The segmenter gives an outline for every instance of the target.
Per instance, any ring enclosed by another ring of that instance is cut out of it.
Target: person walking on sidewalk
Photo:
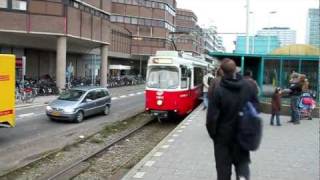
[[[277,126],[281,126],[280,119],[281,102],[281,90],[280,88],[276,88],[274,94],[273,93],[271,104],[272,108],[272,112],[270,121],[270,125],[274,125],[274,117],[276,117],[276,120]]]
[[[203,77],[203,101],[204,105],[203,110],[207,109],[208,105],[208,91],[210,84],[214,78],[213,73],[214,73],[213,69],[212,71],[208,71],[208,73],[204,76]]]
[[[236,65],[234,61],[230,59],[224,59],[221,64],[221,68],[224,74],[218,86],[214,88],[212,98],[209,102],[206,125],[209,135],[213,139],[215,160],[216,162],[217,180],[230,180],[232,172],[232,165],[235,166],[237,180],[243,180],[241,179],[249,180],[250,174],[249,166],[250,160],[250,155],[249,151],[242,148],[237,139],[237,126],[240,115],[239,113],[242,100],[240,99],[249,99],[255,107],[259,104],[257,95],[251,83],[244,79],[240,74],[236,73]],[[247,97],[240,97],[241,91],[246,93],[242,95]]]

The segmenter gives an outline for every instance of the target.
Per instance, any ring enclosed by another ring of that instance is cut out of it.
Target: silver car
[[[53,119],[72,120],[79,123],[83,121],[84,117],[96,114],[101,113],[108,115],[110,111],[111,101],[111,97],[109,92],[106,88],[96,87],[83,87],[79,88],[75,88],[68,90],[64,92],[59,96],[57,100],[52,101],[46,108],[46,113],[49,118]]]

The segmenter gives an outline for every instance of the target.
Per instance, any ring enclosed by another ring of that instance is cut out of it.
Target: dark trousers
[[[279,112],[273,112],[271,116],[270,123],[272,126],[274,123],[274,117],[276,117],[276,121],[277,125],[281,125],[280,122]]]
[[[291,99],[291,121],[295,123],[296,122],[298,123],[300,119],[299,115],[298,104],[299,97],[297,96],[292,96]]]
[[[238,160],[242,157],[238,158],[234,156],[239,153],[234,153],[235,149],[233,149],[233,146],[229,146],[221,144],[214,143],[214,147],[216,164],[217,176],[217,180],[231,180],[232,170],[232,165],[234,165],[237,179],[238,180],[241,178],[239,177],[246,179],[244,180],[249,180],[250,174],[249,165],[249,161],[245,160],[246,161],[240,160]],[[243,158],[246,159],[248,158]]]

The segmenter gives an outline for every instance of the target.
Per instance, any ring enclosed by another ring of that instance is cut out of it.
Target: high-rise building
[[[176,43],[177,49],[183,51],[192,53],[194,55],[199,55],[203,54],[203,46],[204,42],[202,36],[202,30],[197,24],[197,17],[193,11],[185,9],[177,9],[176,19],[176,33],[173,37],[173,38]]]
[[[225,51],[223,45],[222,39],[217,33],[217,28],[215,26],[211,26],[207,28],[203,28],[204,47],[204,51],[207,52],[221,52]]]
[[[306,37],[307,44],[309,44],[317,47],[320,48],[320,9],[309,9],[307,23],[307,33]]]
[[[257,33],[258,36],[277,36],[280,41],[282,47],[283,46],[284,46],[292,44],[296,44],[296,31],[291,29],[287,27],[267,27],[260,30]]]
[[[268,54],[274,50],[280,47],[280,42],[277,36],[250,36],[249,39],[249,54]],[[236,46],[235,53],[239,53],[243,54],[246,53],[246,36],[238,36],[236,42]]]
[[[132,39],[131,53],[135,55],[143,55],[147,56],[152,55],[158,50],[167,50],[172,48],[172,44],[169,38],[169,33],[175,31],[176,7],[176,0],[159,0],[155,1],[149,0],[112,0],[112,9],[111,7],[112,14],[110,18],[111,22],[112,22],[125,28],[132,33],[133,38]]]

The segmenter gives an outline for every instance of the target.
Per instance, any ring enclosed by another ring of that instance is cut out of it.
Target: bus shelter
[[[268,96],[274,91],[275,87],[288,88],[290,75],[292,70],[299,73],[306,75],[309,82],[309,87],[312,92],[316,94],[318,103],[320,102],[319,100],[320,94],[319,90],[320,82],[320,55],[265,55],[249,54],[245,54],[223,53],[212,52],[208,54],[220,61],[225,58],[231,58],[236,62],[237,66],[241,68],[241,73],[243,73],[247,70],[251,70],[253,73],[253,77],[257,82],[261,90],[261,96]]]

